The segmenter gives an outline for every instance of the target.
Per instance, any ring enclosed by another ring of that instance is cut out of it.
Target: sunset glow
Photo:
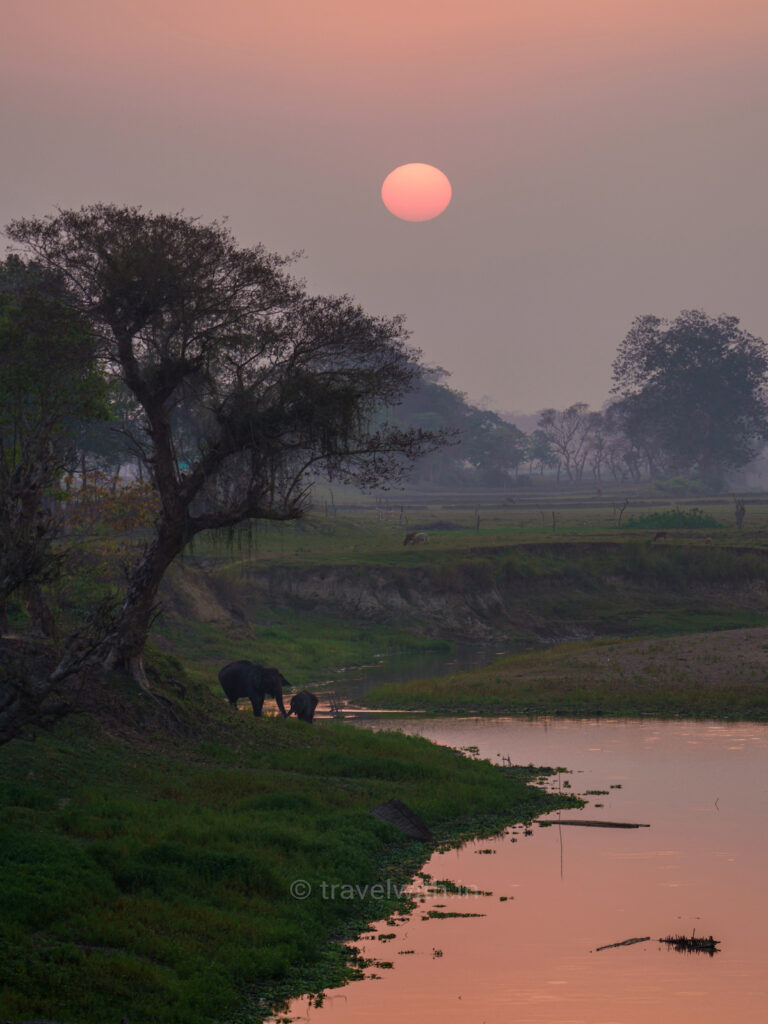
[[[451,183],[445,174],[434,166],[423,163],[409,163],[398,167],[385,178],[381,191],[381,198],[388,210],[400,219],[417,222],[433,219],[443,212],[450,203],[452,195]]]

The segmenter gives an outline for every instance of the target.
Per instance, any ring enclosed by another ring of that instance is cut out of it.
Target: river
[[[394,926],[382,923],[358,946],[365,956],[394,964],[369,971],[378,976],[327,992],[320,1008],[303,999],[291,1003],[290,1016],[320,1024],[377,1024],[397,1020],[407,1024],[546,1024],[763,1024],[768,1008],[768,904],[765,873],[768,862],[768,725],[644,720],[399,719],[395,722],[378,717],[359,722],[371,728],[399,728],[454,747],[477,748],[481,757],[570,768],[552,782],[579,794],[596,789],[584,810],[560,812],[561,817],[649,824],[650,828],[628,829],[533,825],[531,836],[518,826],[492,840],[481,840],[432,857],[424,868],[436,881],[446,879],[493,895],[466,896],[427,892],[409,919]],[[671,933],[712,935],[721,942],[717,954],[679,952],[656,941]],[[428,910],[481,916],[424,920]],[[651,941],[596,951],[601,946],[649,936]]]

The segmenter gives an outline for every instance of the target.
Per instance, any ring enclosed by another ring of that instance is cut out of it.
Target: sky
[[[762,0],[132,0],[0,0],[0,224],[95,202],[110,202],[227,221],[239,243],[304,254],[293,269],[315,293],[353,295],[372,314],[403,314],[426,363],[448,369],[451,385],[490,409],[527,412],[584,401],[598,408],[608,397],[615,350],[637,315],[675,316],[682,308],[737,315],[747,331],[768,338],[767,224],[768,2]],[[428,222],[402,222],[387,211],[379,198],[382,181],[394,167],[407,162],[433,163],[452,180],[453,199],[445,213]]]

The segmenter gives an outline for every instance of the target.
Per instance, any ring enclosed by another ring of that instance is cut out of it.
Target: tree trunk
[[[21,597],[34,629],[47,638],[56,639],[56,626],[54,616],[44,596],[40,586],[35,580],[26,580],[21,587]]]
[[[151,625],[156,611],[157,595],[164,573],[183,548],[182,529],[162,526],[156,538],[130,573],[126,594],[118,614],[114,640],[107,664],[126,667],[135,681],[146,693],[152,693],[144,668],[143,655]]]

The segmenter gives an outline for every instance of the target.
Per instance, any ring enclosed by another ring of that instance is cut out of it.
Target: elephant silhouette
[[[228,663],[218,674],[219,681],[231,705],[236,707],[239,698],[248,698],[251,702],[254,715],[261,716],[263,704],[266,694],[274,698],[283,717],[287,716],[282,697],[283,687],[290,688],[290,684],[276,668],[270,668],[245,660]]]
[[[291,697],[289,715],[295,713],[300,720],[308,723],[312,723],[318,700],[317,696],[309,691],[303,690]]]

